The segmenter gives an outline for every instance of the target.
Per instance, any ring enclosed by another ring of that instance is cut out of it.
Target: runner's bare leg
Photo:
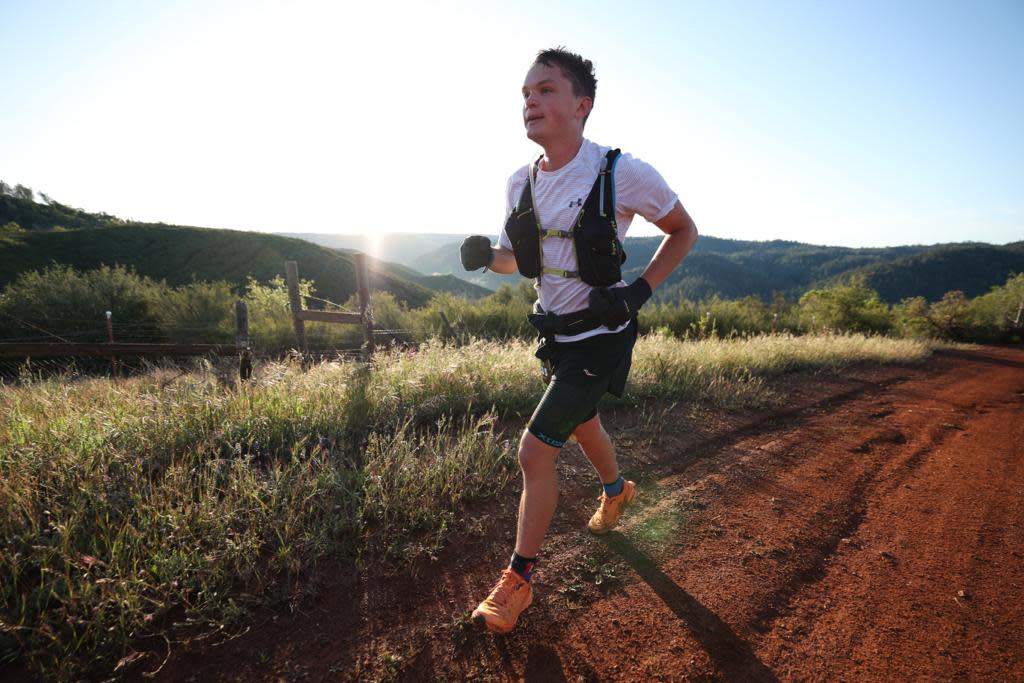
[[[611,483],[616,481],[619,475],[615,451],[610,437],[601,424],[599,414],[590,420],[578,426],[573,434],[587,458],[598,473],[602,483]]]
[[[523,474],[523,491],[520,502],[516,546],[515,550],[520,556],[532,558],[537,556],[557,505],[558,492],[556,464],[559,448],[546,444],[526,430],[520,442],[519,459]]]

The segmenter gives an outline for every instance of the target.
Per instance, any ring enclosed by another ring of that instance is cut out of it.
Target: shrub
[[[971,316],[976,328],[969,334],[973,340],[1013,343],[1021,343],[1024,332],[1024,274],[1017,274],[1010,277],[1004,285],[991,288],[990,292],[974,299],[970,302]]]
[[[929,313],[929,319],[943,337],[955,340],[968,340],[968,331],[971,327],[971,307],[963,292],[957,290],[945,294],[942,300],[931,305]]]
[[[918,297],[906,298],[893,307],[893,328],[897,335],[903,338],[927,338],[936,336],[937,331],[929,317],[929,304],[923,297]]]
[[[30,337],[56,341],[62,338],[78,342],[107,342],[105,314],[108,310],[114,313],[115,338],[119,341],[146,341],[163,338],[158,307],[168,288],[121,266],[104,266],[92,271],[77,271],[68,266],[54,265],[44,270],[24,273],[5,289],[0,310],[11,324],[4,325],[2,334],[4,338]]]
[[[811,290],[802,296],[798,305],[800,322],[803,328],[810,331],[855,332],[869,334],[879,334],[887,332],[891,327],[890,313],[887,305],[880,300],[876,292],[867,286],[863,279],[859,278],[827,288]]]

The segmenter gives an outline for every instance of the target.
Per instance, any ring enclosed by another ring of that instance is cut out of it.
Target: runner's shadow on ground
[[[549,647],[540,645],[531,645],[528,650],[526,664],[523,676],[524,683],[547,681],[553,683],[565,683],[567,680],[560,657],[554,650]]]
[[[530,644],[527,651],[524,670],[521,675],[523,683],[568,683],[560,656],[553,648],[544,645]],[[507,672],[511,678],[518,678],[517,668],[515,664],[516,658],[510,651],[508,645],[503,639],[499,639],[495,644]]]
[[[605,544],[626,561],[679,619],[693,638],[697,640],[711,659],[718,672],[728,680],[759,681],[779,681],[774,673],[759,660],[749,644],[734,633],[728,624],[690,595],[661,570],[654,561],[633,545],[629,539],[617,531],[601,537]]]

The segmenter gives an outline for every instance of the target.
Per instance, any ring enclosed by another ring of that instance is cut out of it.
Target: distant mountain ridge
[[[414,260],[425,252],[434,250],[442,245],[453,245],[456,249],[463,239],[461,235],[437,233],[413,233],[403,232],[362,235],[350,234],[332,234],[301,232],[275,232],[274,234],[306,240],[329,248],[355,250],[383,258],[390,262],[396,263],[411,267]]]
[[[671,301],[682,297],[693,300],[755,296],[767,301],[777,293],[794,300],[810,288],[824,286],[852,276],[861,276],[886,302],[895,303],[907,297],[920,296],[935,302],[947,291],[962,290],[969,298],[985,293],[993,286],[1002,285],[1012,274],[1024,272],[1024,241],[1001,246],[978,243],[919,245],[873,248],[822,246],[782,240],[762,241],[736,240],[705,235],[701,237],[681,268],[677,269],[655,293],[657,299]],[[516,284],[520,276],[479,271],[468,273],[461,268],[458,248],[462,235],[438,236],[438,245],[408,261],[406,265],[420,272],[437,274],[448,273],[492,290],[505,283]],[[627,237],[624,246],[627,256],[623,276],[629,281],[640,275],[662,241],[661,237]]]

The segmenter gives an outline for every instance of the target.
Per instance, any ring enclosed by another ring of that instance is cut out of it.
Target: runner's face
[[[576,138],[582,134],[582,121],[591,108],[591,97],[578,97],[573,94],[571,82],[565,77],[557,66],[534,64],[527,75],[522,88],[523,100],[523,116],[528,138],[541,145],[555,140]]]

